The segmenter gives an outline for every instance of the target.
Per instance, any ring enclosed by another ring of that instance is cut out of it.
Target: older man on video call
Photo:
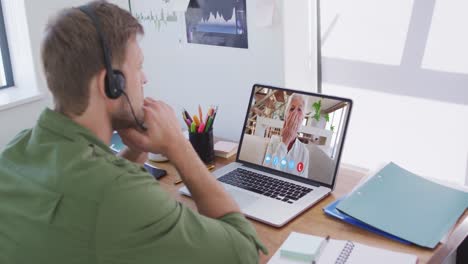
[[[0,154],[0,263],[88,263],[152,263],[258,263],[258,249],[266,251],[258,239],[254,229],[241,213],[237,204],[211,175],[184,136],[173,109],[165,103],[148,98],[144,99],[143,88],[147,81],[142,69],[143,54],[136,37],[143,34],[143,28],[129,12],[105,1],[95,1],[81,7],[64,9],[50,21],[46,29],[42,45],[42,60],[48,86],[54,98],[54,109],[44,109],[34,127],[18,134]],[[195,201],[198,212],[192,210],[173,199],[143,167],[148,152],[161,153],[169,158],[177,169]],[[129,147],[116,157],[108,146],[115,129]],[[122,96],[113,96],[108,89],[116,85],[109,81],[109,74],[122,75],[120,84]],[[104,41],[111,56],[104,57]],[[140,126],[143,120],[147,131]]]
[[[304,143],[303,143],[297,138],[299,129],[303,122],[307,104],[306,99],[303,95],[294,93],[289,96],[284,115],[284,122],[281,134],[281,136],[273,135],[269,141],[263,164],[263,165],[290,173],[296,175],[307,178],[308,177],[309,157],[309,152]]]

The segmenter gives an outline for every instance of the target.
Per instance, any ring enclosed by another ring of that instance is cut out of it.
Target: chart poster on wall
[[[130,11],[135,18],[142,24],[149,29],[154,28],[157,32],[162,33],[169,30],[183,19],[183,14],[176,12],[175,3],[177,5],[178,1],[164,0],[142,1],[140,0],[129,0],[129,7]]]
[[[246,0],[190,0],[188,8],[185,14],[187,42],[190,43],[248,49],[248,38],[246,8]]]

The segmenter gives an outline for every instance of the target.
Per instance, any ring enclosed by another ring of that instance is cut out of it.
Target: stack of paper
[[[226,158],[228,158],[237,153],[238,145],[237,143],[224,141],[219,141],[215,143],[214,147],[215,155],[219,157]]]
[[[399,238],[424,247],[432,248],[436,247],[438,243],[449,231],[464,212],[468,205],[468,192],[444,186],[414,174],[394,164],[390,163],[335,206],[339,211],[367,225]]]
[[[293,232],[292,232],[284,243],[281,247],[280,252],[281,257],[290,259],[295,260],[304,261],[309,263],[314,260],[320,246],[320,245],[325,238]]]

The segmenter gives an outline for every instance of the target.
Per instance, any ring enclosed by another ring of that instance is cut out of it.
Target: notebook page
[[[320,257],[318,262],[319,264],[336,263],[356,264],[365,263],[394,264],[392,263],[407,264],[415,264],[417,261],[417,256],[414,255],[401,253],[379,248],[367,246],[362,244],[353,242],[353,246],[351,247],[347,246],[348,241],[338,240],[331,240]],[[336,262],[340,258],[343,262]]]
[[[336,263],[336,261],[338,257],[341,253],[345,246],[347,241],[330,239],[326,247],[322,253],[319,257],[318,262],[318,264],[332,263]]]
[[[394,263],[405,264],[415,264],[417,261],[417,256],[378,248],[372,247],[357,243],[354,242],[355,246],[346,263],[352,264],[363,263],[371,263],[390,264]]]

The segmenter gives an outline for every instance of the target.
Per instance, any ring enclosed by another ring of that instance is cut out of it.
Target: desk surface
[[[317,204],[294,219],[286,225],[281,228],[276,228],[251,219],[261,240],[267,247],[270,253],[268,256],[260,255],[260,263],[266,263],[276,251],[287,237],[291,231],[306,233],[324,237],[328,235],[333,239],[350,240],[365,244],[395,251],[417,255],[420,263],[441,263],[446,256],[456,249],[463,239],[467,236],[468,216],[468,212],[465,213],[457,225],[457,230],[450,235],[449,242],[450,248],[439,244],[437,248],[433,250],[427,249],[412,245],[410,246],[399,243],[367,231],[328,217],[322,212],[322,208],[331,202],[339,198],[349,192],[360,180],[365,174],[345,168],[341,168],[337,178],[335,190],[328,196]],[[196,211],[196,207],[192,199],[178,193],[178,189],[183,186],[183,183],[175,185],[174,182],[179,178],[178,173],[172,165],[168,163],[157,163],[156,165],[167,170],[168,175],[160,179],[161,185],[177,200],[182,202]],[[233,161],[235,158],[227,159],[216,158],[216,169],[217,169]],[[461,226],[461,220],[464,220]]]

